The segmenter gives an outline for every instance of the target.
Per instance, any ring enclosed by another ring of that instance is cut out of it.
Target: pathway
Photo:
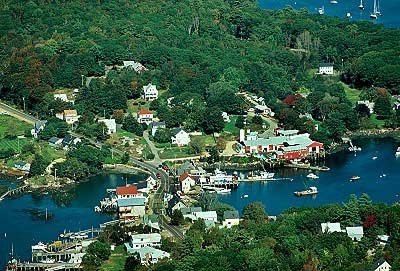
[[[148,131],[146,129],[143,134],[143,138],[144,138],[151,151],[154,155],[154,159],[151,161],[149,162],[152,163],[154,165],[158,165],[162,163],[162,161],[159,156],[158,151],[158,150],[152,141],[150,140]]]

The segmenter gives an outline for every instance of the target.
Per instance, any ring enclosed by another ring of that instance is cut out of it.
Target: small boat
[[[55,263],[55,259],[49,259],[51,258],[40,261],[40,263],[50,264]]]
[[[21,176],[16,179],[19,180],[23,179],[24,176]]]
[[[375,160],[379,157],[375,156],[371,158],[373,159],[371,160]]]
[[[322,7],[318,9],[318,13],[321,15],[324,15],[324,6],[322,6]]]
[[[349,147],[348,150],[352,152],[361,151],[362,150],[361,147],[353,146]]]
[[[273,173],[265,171],[261,171],[257,173],[253,173],[249,174],[247,178],[250,180],[254,181],[258,181],[269,180],[273,179],[275,175],[275,173]]]
[[[359,9],[364,10],[364,7],[363,2],[364,1],[360,0],[360,3],[358,7]]]
[[[216,193],[219,194],[227,194],[231,192],[231,189],[229,189],[225,188],[227,189],[222,189],[216,190]]]
[[[317,187],[312,186],[314,187],[309,187],[309,189],[302,191],[297,191],[293,193],[297,196],[299,196],[314,195],[318,193],[318,191]]]
[[[335,0],[331,0],[330,3],[333,4],[337,4],[339,2]]]
[[[351,18],[352,17],[350,12],[347,12],[346,15],[347,18]]]
[[[377,19],[378,15],[377,4],[376,0],[374,0],[374,2],[373,13],[370,14],[370,18],[373,19]]]
[[[317,179],[320,177],[316,175],[317,174],[311,173],[307,175],[307,178],[313,179]]]
[[[242,198],[248,198],[248,195],[246,194],[242,196],[244,197]]]
[[[362,177],[358,176],[353,176],[349,179],[352,181],[358,180]]]
[[[396,157],[400,157],[400,147],[398,147],[395,154]]]

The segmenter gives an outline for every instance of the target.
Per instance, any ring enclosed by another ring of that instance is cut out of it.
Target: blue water
[[[363,150],[355,156],[351,153],[347,152],[341,152],[328,158],[325,164],[332,169],[330,171],[317,173],[320,178],[316,180],[310,180],[306,176],[310,172],[307,170],[281,170],[276,172],[277,177],[288,177],[293,178],[293,181],[278,181],[259,183],[241,183],[238,189],[227,195],[220,196],[220,200],[233,206],[241,212],[244,206],[252,202],[259,201],[265,205],[267,213],[271,215],[276,215],[290,207],[297,206],[316,206],[331,203],[340,203],[348,200],[350,194],[360,195],[366,193],[376,202],[392,203],[400,200],[400,158],[396,159],[394,154],[398,144],[392,140],[386,139],[384,140],[369,140],[356,143],[362,146]],[[293,193],[295,191],[304,190],[310,186],[316,186],[320,192],[315,196],[296,197]],[[361,177],[359,181],[350,182],[350,176],[357,175]],[[371,158],[375,156],[378,157],[375,161]],[[242,197],[247,194],[247,198]],[[386,173],[385,177],[381,176]]]
[[[345,18],[347,13],[350,12],[352,16],[351,20],[365,20],[372,21],[375,23],[379,23],[391,28],[396,28],[400,27],[400,16],[398,15],[400,10],[400,0],[380,0],[380,8],[382,15],[376,20],[372,20],[369,16],[373,9],[373,0],[365,0],[363,1],[365,9],[362,12],[358,7],[360,0],[338,0],[338,4],[330,4],[330,0],[259,0],[261,8],[266,9],[281,9],[287,6],[291,6],[295,9],[305,8],[312,13],[317,13],[318,9],[324,6],[325,11],[325,15],[334,16]]]
[[[15,254],[22,260],[29,260],[31,245],[40,241],[47,242],[54,240],[65,230],[70,231],[89,229],[112,219],[111,215],[99,214],[94,212],[94,206],[98,205],[100,200],[106,195],[106,189],[125,184],[125,176],[128,183],[133,183],[143,181],[145,176],[141,175],[126,176],[110,174],[111,175],[102,175],[90,178],[87,182],[79,184],[72,195],[72,201],[65,203],[55,202],[50,195],[40,196],[36,196],[28,194],[15,199],[7,199],[0,202],[0,213],[1,217],[0,230],[0,271],[5,266],[13,242]],[[28,208],[38,208],[42,210],[48,209],[48,212],[55,214],[52,220],[45,221],[34,218],[30,213],[25,210]],[[8,182],[1,181],[0,184],[7,184]]]

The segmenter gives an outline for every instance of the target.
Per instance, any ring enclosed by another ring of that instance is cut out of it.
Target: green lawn
[[[235,126],[236,121],[238,117],[233,115],[231,116],[230,117],[230,122],[225,123],[224,131],[233,134],[238,134],[240,129]]]
[[[24,135],[25,131],[32,128],[32,125],[28,124],[8,115],[0,115],[0,138],[2,138],[7,134],[20,135]]]
[[[383,128],[384,126],[385,121],[383,120],[381,120],[377,119],[377,115],[376,114],[372,114],[370,117],[369,122],[374,126],[378,128]]]
[[[205,146],[209,146],[217,144],[216,143],[213,136],[211,135],[202,135],[200,136],[192,136],[191,138],[192,140],[196,138],[198,138],[202,141]]]
[[[189,147],[168,147],[161,150],[160,149],[159,155],[161,159],[168,159],[179,158],[191,156],[193,155],[188,154]]]
[[[17,139],[19,138],[13,139],[3,138],[1,139],[0,140],[0,149],[5,149],[12,148],[14,151],[19,152],[21,151],[22,146],[26,144],[28,141],[29,140],[25,138],[21,139]]]
[[[118,246],[112,253],[109,259],[102,264],[99,270],[104,271],[123,271],[127,255],[123,247],[124,246]]]
[[[347,85],[342,82],[341,83],[343,86],[347,97],[354,105],[360,98],[359,99],[360,94],[360,91],[356,89],[351,88]]]
[[[117,129],[117,134],[119,137],[123,137],[136,138],[135,134],[132,133],[122,129]]]

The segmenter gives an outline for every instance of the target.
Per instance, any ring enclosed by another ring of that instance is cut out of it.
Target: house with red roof
[[[181,185],[181,190],[183,193],[187,193],[194,185],[195,187],[195,181],[188,173],[184,173],[178,177],[178,179]]]
[[[138,190],[137,186],[131,185],[127,185],[129,186],[125,186],[117,187],[116,189],[116,193],[117,199],[129,198],[133,198],[138,196],[142,196],[143,194],[142,192],[138,191]]]
[[[142,108],[137,114],[137,119],[138,123],[146,123],[148,125],[153,122],[154,117],[154,113],[148,109],[144,108]]]

